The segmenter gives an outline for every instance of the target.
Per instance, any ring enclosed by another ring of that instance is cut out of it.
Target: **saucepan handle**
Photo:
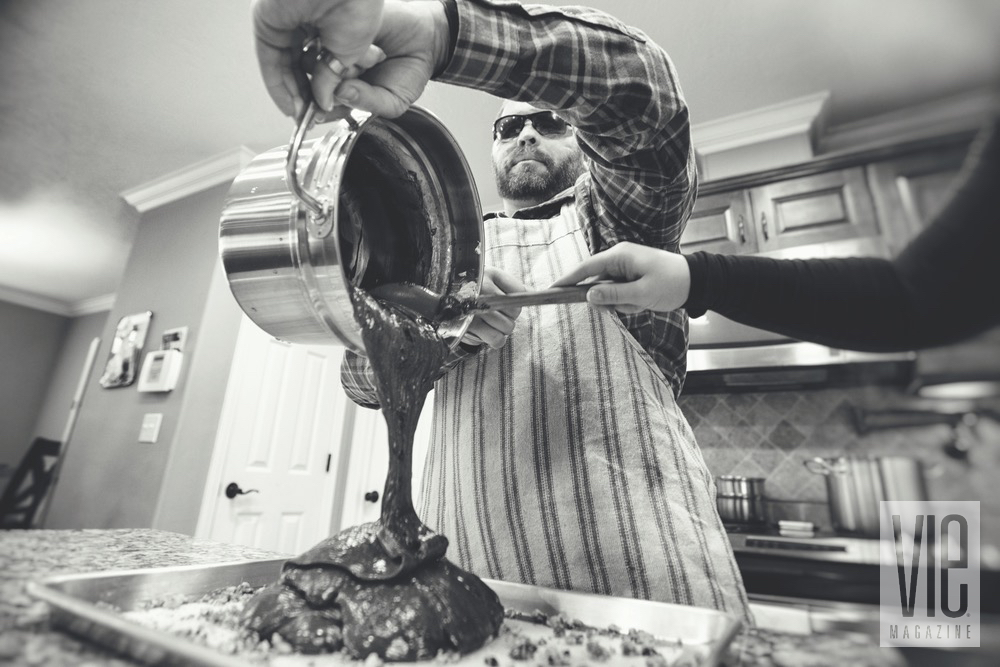
[[[305,105],[297,118],[296,128],[291,140],[286,160],[286,173],[288,186],[295,197],[306,206],[312,215],[323,217],[329,212],[329,201],[319,201],[303,188],[298,176],[297,164],[299,151],[306,132],[314,120],[317,108],[315,102]]]
[[[831,464],[830,461],[821,457],[813,457],[815,458],[805,460],[803,463],[807,470],[815,474],[827,475],[836,474],[842,472],[837,466]]]
[[[320,109],[314,100],[304,106],[298,114],[296,126],[289,145],[285,166],[287,184],[292,193],[308,210],[307,220],[310,233],[320,238],[327,236],[332,229],[333,225],[329,217],[334,204],[328,198],[315,196],[304,187],[298,176],[298,155],[307,132],[312,127],[319,116],[319,121],[324,123],[341,119],[345,120],[352,135],[359,131],[360,126],[347,107],[335,107],[333,112],[320,114]],[[304,69],[310,76],[316,64],[322,46],[318,37],[313,37],[303,45],[301,60]],[[355,77],[364,70],[358,66],[353,64],[344,75],[348,78]]]
[[[290,142],[285,165],[287,184],[292,193],[308,210],[308,226],[311,234],[320,238],[327,236],[333,227],[332,222],[327,224],[334,203],[325,197],[317,198],[304,187],[298,175],[298,155],[307,132],[313,124],[319,109],[315,102],[311,102],[304,106],[298,117],[295,131]],[[324,121],[343,119],[348,123],[349,131],[353,133],[359,131],[360,125],[347,109],[341,108],[340,113],[325,117]]]

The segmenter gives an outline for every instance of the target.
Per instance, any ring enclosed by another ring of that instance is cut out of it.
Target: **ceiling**
[[[120,193],[243,145],[256,152],[287,143],[293,125],[272,106],[259,79],[251,41],[247,0],[174,0],[157,2],[129,0],[0,0],[0,298],[70,315],[116,291],[140,217],[123,199]],[[586,4],[611,11],[626,22],[640,27],[673,56],[696,124],[829,90],[828,125],[844,124],[973,91],[997,89],[1000,78],[1000,1],[982,0],[838,0],[829,3],[782,0],[589,0]],[[486,208],[498,202],[490,174],[488,126],[498,101],[478,93],[432,83],[420,103],[435,112],[454,133],[470,161]]]

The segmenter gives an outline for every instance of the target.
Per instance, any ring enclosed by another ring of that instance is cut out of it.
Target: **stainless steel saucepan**
[[[766,523],[767,519],[765,491],[765,478],[724,475],[715,478],[717,492],[716,501],[720,516],[725,523],[754,525]]]
[[[879,535],[879,502],[883,500],[920,501],[928,499],[924,472],[922,462],[914,458],[896,456],[882,457],[856,457],[843,456],[829,458],[817,457],[804,461],[804,465],[813,473],[824,475],[832,524],[838,532],[874,537]]]
[[[317,108],[310,104],[301,115],[289,146],[272,149],[256,156],[233,182],[220,219],[220,253],[230,287],[242,310],[267,333],[290,342],[341,344],[358,351],[365,351],[351,299],[352,290],[396,283],[407,283],[425,287],[443,299],[476,299],[483,275],[481,207],[472,173],[454,138],[434,116],[416,106],[392,121],[355,110],[334,122],[321,138],[304,140]],[[472,314],[439,324],[439,332],[454,347],[467,328]]]

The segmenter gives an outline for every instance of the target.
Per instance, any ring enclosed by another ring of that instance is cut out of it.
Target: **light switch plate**
[[[139,443],[153,443],[157,442],[160,429],[162,422],[163,413],[148,413],[144,415],[138,439]]]
[[[175,349],[183,353],[188,331],[188,327],[184,326],[171,329],[165,330],[161,337],[161,349],[166,350]]]

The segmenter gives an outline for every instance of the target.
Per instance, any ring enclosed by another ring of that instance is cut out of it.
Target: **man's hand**
[[[461,342],[473,346],[486,345],[493,349],[500,349],[514,329],[515,323],[521,312],[521,307],[513,307],[502,310],[489,310],[476,313]],[[480,294],[501,294],[526,291],[525,285],[512,275],[496,268],[486,267]]]
[[[690,273],[686,259],[678,254],[627,242],[623,242],[605,251],[596,254],[585,260],[574,269],[557,280],[552,286],[572,285],[591,277],[614,280],[617,284],[594,285],[587,293],[587,300],[591,305],[610,306],[623,313],[635,313],[643,310],[670,311],[682,307],[687,300],[690,290]]]
[[[264,82],[273,100],[286,115],[296,115],[307,101],[314,99],[327,112],[339,103],[391,118],[401,115],[415,102],[438,67],[444,63],[449,46],[449,33],[443,5],[436,0],[255,0],[252,9],[257,51]],[[300,61],[302,45],[312,36],[318,36],[324,48],[338,61],[332,68],[321,62],[316,64],[310,81]]]
[[[383,0],[254,0],[251,9],[256,49],[263,79],[269,93],[280,110],[287,115],[295,116],[304,104],[314,98],[326,111],[333,107],[333,92],[340,80],[331,69],[320,63],[314,70],[311,86],[300,61],[303,44],[312,37],[318,36],[323,46],[345,66],[371,67],[378,59],[378,52],[372,50],[373,40],[382,22]]]

